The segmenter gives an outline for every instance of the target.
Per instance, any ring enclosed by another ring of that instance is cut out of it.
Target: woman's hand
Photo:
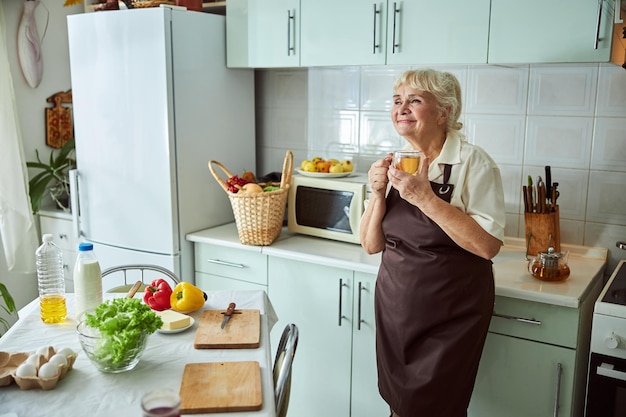
[[[372,193],[384,197],[386,192],[388,181],[388,171],[391,165],[392,158],[392,154],[390,152],[385,158],[375,161],[371,166],[368,172],[368,181],[369,181]]]
[[[403,171],[390,166],[388,170],[388,179],[404,200],[422,209],[431,202],[433,198],[437,198],[432,190],[428,177],[429,159],[424,157],[421,162],[419,170],[414,176]]]

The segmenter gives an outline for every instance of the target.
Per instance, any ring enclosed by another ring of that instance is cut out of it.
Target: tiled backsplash
[[[543,176],[544,165],[551,165],[553,181],[559,182],[560,195],[561,241],[568,244],[608,247],[610,251],[609,271],[615,266],[618,259],[626,259],[626,252],[615,247],[615,241],[626,240],[626,70],[610,64],[561,64],[557,65],[489,66],[436,66],[456,75],[462,85],[464,109],[461,118],[468,141],[485,148],[500,166],[504,183],[507,219],[506,235],[523,237],[524,227],[521,188],[528,176]],[[408,67],[351,67],[257,70],[257,156],[259,173],[280,170],[286,149],[292,149],[297,164],[303,159],[316,156],[354,159],[358,171],[366,172],[372,162],[391,150],[404,146],[404,139],[397,135],[390,120],[392,87],[396,77]]]

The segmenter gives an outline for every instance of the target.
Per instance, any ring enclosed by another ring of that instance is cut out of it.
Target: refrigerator
[[[210,173],[207,162],[213,159],[222,163],[233,173],[255,170],[255,114],[253,69],[226,69],[225,17],[173,7],[162,7],[88,13],[68,16],[68,34],[77,168],[71,175],[72,216],[76,235],[83,241],[92,242],[102,269],[125,264],[156,264],[172,270],[184,281],[195,282],[193,245],[185,239],[188,233],[231,222],[234,218],[228,197]]]

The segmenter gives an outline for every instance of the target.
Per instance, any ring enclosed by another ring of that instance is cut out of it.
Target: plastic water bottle
[[[75,317],[80,320],[80,315],[85,311],[94,309],[102,303],[102,283],[101,268],[93,250],[93,243],[84,242],[79,244],[79,253],[74,268],[73,274],[75,294]]]
[[[67,314],[63,265],[63,254],[60,248],[53,243],[53,234],[44,234],[42,240],[42,244],[36,251],[36,266],[38,281],[38,287],[40,302],[40,312],[41,318],[44,323],[50,324],[62,322],[66,319]]]

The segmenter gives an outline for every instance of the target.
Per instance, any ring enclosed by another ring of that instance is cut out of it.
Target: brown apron
[[[494,285],[491,261],[474,255],[458,246],[443,230],[416,207],[403,200],[392,187],[387,198],[387,211],[382,223],[386,244],[378,274],[375,296],[377,362],[380,394],[400,417],[460,417],[466,415],[494,304]],[[449,203],[454,185],[448,183],[451,166],[446,164],[443,184],[431,183],[434,192]]]

